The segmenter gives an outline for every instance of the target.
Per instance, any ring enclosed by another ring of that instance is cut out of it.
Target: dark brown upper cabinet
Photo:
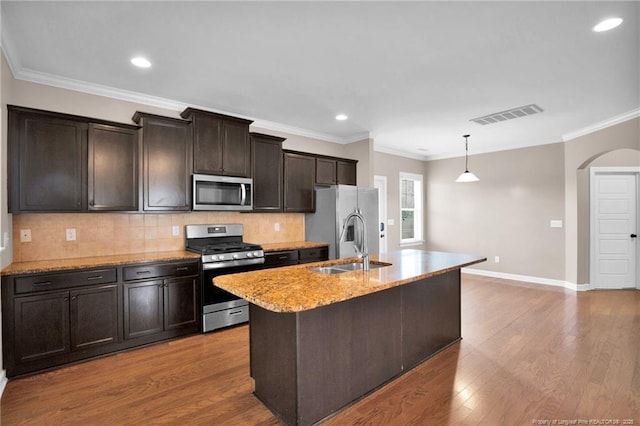
[[[99,124],[89,124],[88,135],[88,210],[93,211],[138,211],[138,172],[139,148],[137,131],[133,129]]]
[[[137,112],[132,119],[141,126],[142,158],[142,194],[144,211],[188,211],[191,207],[191,196],[190,192],[191,184],[192,144],[191,125],[188,121]]]
[[[256,133],[251,133],[252,150],[253,178],[253,211],[258,212],[279,212],[283,211],[283,165],[282,144],[285,139],[278,137]]]
[[[315,175],[316,157],[295,152],[283,151],[284,165],[284,211],[289,212],[311,212],[315,211]]]
[[[94,210],[137,210],[137,151],[136,126],[115,123],[71,115],[14,106],[8,106],[9,117],[8,146],[9,211],[13,213],[30,212],[84,212]]]
[[[251,177],[251,144],[249,134],[249,126],[252,121],[191,108],[187,108],[181,114],[182,118],[190,120],[193,126],[193,173],[246,177]]]
[[[316,185],[331,185],[335,184],[350,185],[356,185],[356,170],[357,160],[337,159],[338,158],[322,157],[318,156],[316,159]]]
[[[10,195],[9,200],[11,213],[28,212],[80,212],[86,204],[86,167],[87,124],[52,114],[8,106],[9,125],[8,136],[8,163]]]

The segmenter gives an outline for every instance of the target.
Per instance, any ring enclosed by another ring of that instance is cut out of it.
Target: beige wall
[[[564,280],[564,228],[550,228],[550,220],[564,220],[564,190],[563,147],[560,143],[549,145],[469,156],[469,169],[479,177],[480,181],[471,183],[456,183],[455,180],[464,169],[464,158],[458,158],[427,162],[425,167],[426,187],[426,230],[427,248],[437,250],[472,253],[486,256],[488,261],[473,267],[478,269],[558,280]],[[494,262],[495,255],[500,257],[499,264]]]
[[[620,158],[631,151],[636,152],[640,149],[640,117],[580,137],[564,143],[565,159],[565,200],[566,224],[565,279],[569,282],[579,284],[589,283],[589,191],[588,168],[595,165],[618,166],[627,166],[629,162],[638,158],[636,154],[624,159]]]
[[[393,220],[394,225],[388,225],[386,234],[387,242],[387,251],[401,250],[400,241],[400,185],[399,176],[400,172],[405,172],[423,175],[423,187],[426,188],[426,176],[424,176],[425,163],[419,160],[411,159],[378,152],[374,152],[373,159],[373,169],[374,175],[386,176],[387,180],[387,216],[388,220]],[[410,247],[419,249],[425,247],[424,243]],[[425,220],[428,220],[427,215],[425,215]],[[423,200],[426,200],[424,193]]]

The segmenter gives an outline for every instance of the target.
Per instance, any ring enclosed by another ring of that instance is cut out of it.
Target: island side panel
[[[297,414],[297,348],[296,313],[278,313],[266,310],[250,303],[250,371],[255,383],[255,395],[286,424],[296,424]]]
[[[298,313],[298,424],[313,424],[354,401],[401,373],[402,368],[401,337],[401,287],[391,289],[311,310]]]
[[[449,345],[461,339],[460,276],[460,270],[458,269],[447,273],[411,283],[402,287],[403,323],[402,337],[403,365],[405,370],[410,369]]]

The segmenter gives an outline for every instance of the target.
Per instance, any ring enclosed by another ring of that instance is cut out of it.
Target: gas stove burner
[[[240,224],[230,224],[226,225],[187,225],[185,228],[185,234],[186,240],[185,245],[187,250],[202,254],[202,259],[203,269],[222,268],[252,264],[259,264],[264,263],[264,253],[262,247],[256,244],[247,243],[242,240],[243,236],[243,226]]]

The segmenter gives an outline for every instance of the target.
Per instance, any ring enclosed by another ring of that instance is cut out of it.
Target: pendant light
[[[479,178],[475,176],[472,172],[469,172],[468,167],[468,137],[471,136],[467,134],[462,136],[465,138],[465,170],[456,180],[456,182],[472,182],[479,181]]]

